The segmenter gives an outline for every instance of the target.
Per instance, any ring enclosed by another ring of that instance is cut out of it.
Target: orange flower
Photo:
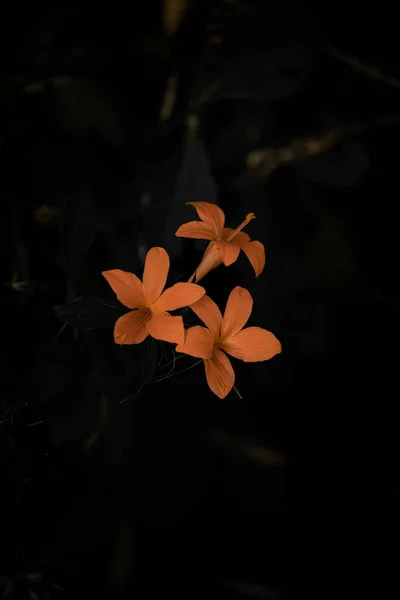
[[[259,327],[250,327],[243,329],[251,314],[253,303],[252,295],[244,288],[237,286],[232,291],[228,299],[223,318],[217,305],[208,296],[204,296],[196,303],[190,307],[207,327],[195,326],[187,330],[185,343],[177,345],[176,350],[195,357],[204,359],[205,371],[208,384],[211,390],[221,399],[227,396],[234,384],[235,376],[230,360],[224,352],[245,362],[255,362],[267,360],[281,352],[281,344],[271,332]]]
[[[102,273],[119,299],[124,305],[133,310],[120,317],[115,324],[114,333],[115,342],[121,344],[139,344],[149,335],[156,339],[174,343],[184,343],[185,335],[182,316],[171,316],[167,311],[188,306],[198,301],[205,293],[205,288],[192,283],[177,283],[163,292],[168,274],[170,263],[168,254],[163,248],[153,247],[148,251],[145,261],[143,276],[143,282],[134,274],[117,269],[106,271]]]
[[[255,217],[254,213],[249,213],[244,221],[235,229],[224,227],[225,221],[225,214],[216,204],[205,202],[189,202],[196,210],[201,221],[194,221],[186,223],[177,229],[175,236],[181,237],[210,240],[199,266],[190,280],[191,282],[195,276],[197,282],[201,279],[210,271],[222,263],[228,266],[237,260],[240,250],[244,251],[254,269],[256,277],[263,271],[265,264],[265,247],[260,241],[250,241],[250,236],[241,231]]]

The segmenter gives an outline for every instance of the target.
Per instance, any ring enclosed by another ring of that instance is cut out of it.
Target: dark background
[[[0,199],[2,363],[0,383],[0,590],[6,598],[168,597],[284,600],[299,597],[362,597],[366,591],[382,599],[397,589],[399,498],[397,426],[399,307],[398,290],[398,187],[400,96],[398,24],[387,4],[356,7],[347,2],[332,3],[222,0],[184,0],[75,8],[63,2],[53,9],[15,3],[4,11],[0,25]],[[195,200],[219,202],[233,228],[252,210],[258,217],[246,230],[266,245],[267,267],[257,280],[243,255],[229,268],[219,267],[203,280],[209,294],[223,306],[234,285],[248,287],[255,301],[251,322],[273,331],[283,344],[283,353],[267,363],[234,363],[241,401],[233,392],[222,402],[209,391],[201,366],[152,384],[173,354],[157,342],[122,348],[113,343],[112,326],[122,310],[100,272],[116,267],[141,274],[144,254],[153,245],[165,246],[171,257],[170,282],[191,274],[205,245],[174,239],[175,228],[194,217],[185,202]]]

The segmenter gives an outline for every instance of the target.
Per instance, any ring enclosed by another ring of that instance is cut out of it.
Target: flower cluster
[[[165,289],[170,263],[168,254],[163,248],[153,247],[148,251],[145,261],[142,282],[135,274],[116,269],[102,273],[116,294],[119,301],[131,310],[117,320],[114,330],[114,341],[119,344],[140,344],[149,335],[156,339],[175,344],[177,351],[203,360],[207,382],[211,390],[220,398],[225,398],[234,386],[235,374],[227,354],[246,362],[266,361],[281,352],[281,345],[273,333],[259,327],[245,327],[252,311],[253,300],[248,290],[237,285],[231,292],[223,315],[214,301],[206,295],[206,289],[197,284],[207,273],[221,264],[228,266],[235,262],[241,250],[246,254],[257,276],[263,271],[265,264],[265,251],[262,242],[250,240],[250,236],[241,230],[256,216],[251,212],[236,230],[225,226],[225,215],[217,205],[205,202],[190,202],[197,212],[200,221],[193,221],[180,226],[175,235],[179,237],[210,240],[201,261],[187,283],[178,283]],[[168,312],[188,306],[206,326],[195,326],[185,329],[182,316],[173,316]]]

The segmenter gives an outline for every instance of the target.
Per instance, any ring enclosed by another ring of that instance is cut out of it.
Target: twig
[[[162,106],[160,113],[160,118],[163,122],[169,120],[172,114],[176,101],[178,77],[175,73],[168,78]]]
[[[250,169],[257,172],[260,177],[267,178],[278,168],[304,159],[310,156],[320,154],[329,150],[346,136],[353,134],[358,134],[374,127],[393,125],[400,125],[400,115],[393,115],[395,116],[383,117],[367,122],[358,122],[348,125],[339,126],[335,129],[320,133],[313,137],[307,136],[296,138],[284,146],[280,147],[268,147],[252,151],[247,157],[247,164]]]
[[[215,429],[211,433],[212,440],[220,446],[230,450],[264,466],[265,467],[283,467],[286,461],[284,455],[276,450],[272,450],[261,445],[247,442],[247,441],[231,435],[222,430]]]
[[[334,58],[348,65],[348,66],[356,71],[361,73],[366,76],[396,88],[400,90],[400,81],[396,78],[389,74],[382,73],[377,67],[362,63],[358,58],[345,53],[332,46],[326,46],[326,52]]]
[[[169,374],[155,378],[154,379],[147,382],[146,382],[138,388],[137,393],[138,395],[144,387],[149,384],[157,383],[176,375],[183,373],[193,368],[202,362],[204,361],[201,359],[188,367],[182,370],[174,372],[170,372]]]
[[[47,80],[33,82],[26,84],[23,88],[24,93],[28,94],[41,92],[50,86],[55,87],[64,85],[73,82],[77,81],[77,78],[65,75],[64,76],[60,75],[62,76],[57,76],[46,79]]]

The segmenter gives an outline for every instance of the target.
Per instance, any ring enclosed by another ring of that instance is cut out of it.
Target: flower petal
[[[212,240],[216,239],[216,235],[214,229],[210,224],[200,221],[193,221],[184,224],[178,228],[174,236],[180,237],[197,239],[201,239]]]
[[[229,266],[237,260],[240,251],[240,247],[233,244],[229,242],[222,240],[217,240],[216,244],[220,257],[225,266]]]
[[[214,233],[215,233],[215,237],[219,237],[222,233],[224,226],[225,221],[225,217],[224,213],[221,208],[217,205],[212,203],[204,202],[189,202],[186,204],[192,205],[195,209],[200,219],[211,226]]]
[[[194,326],[186,331],[186,338],[184,344],[180,344],[176,347],[176,351],[193,356],[193,357],[205,359],[211,358],[213,352],[214,340],[213,336],[209,330],[201,326]]]
[[[236,235],[229,240],[231,243],[240,247],[244,244],[250,241],[250,237],[247,233],[240,231],[242,232],[237,232]],[[229,228],[225,227],[223,231],[222,239],[227,240],[227,238],[231,236],[235,230],[233,228]]]
[[[253,305],[253,300],[251,294],[244,287],[236,286],[231,292],[229,296],[223,318],[221,330],[221,339],[226,339],[238,333],[244,326],[247,322],[251,314]]]
[[[119,318],[116,323],[114,329],[114,339],[117,344],[138,344],[144,341],[144,339],[148,336],[148,332],[146,328],[146,324],[149,320],[152,314],[148,311],[135,310],[130,312],[129,312]]]
[[[252,241],[242,245],[241,248],[245,253],[254,269],[256,277],[258,277],[264,269],[266,260],[265,257],[265,247],[261,242],[257,241]]]
[[[196,284],[190,283],[179,282],[164,291],[160,297],[153,306],[153,310],[169,311],[188,306],[198,301],[205,294],[205,290],[203,287]]]
[[[231,390],[234,384],[235,378],[235,374],[231,364],[227,356],[221,351],[221,350],[213,348],[214,350],[212,358],[204,360],[207,382],[211,390],[221,399],[225,398]]]
[[[200,318],[210,331],[213,335],[215,339],[219,338],[220,334],[221,327],[222,321],[222,315],[218,307],[214,301],[209,297],[205,295],[197,302],[190,307],[196,315]]]
[[[196,270],[196,282],[200,281],[206,274],[218,266],[222,263],[215,241],[211,241],[207,247],[204,253],[201,261],[199,265]]]
[[[255,362],[268,360],[277,354],[281,353],[282,348],[280,343],[272,332],[259,327],[248,327],[230,338],[220,346],[229,354],[245,362]]]
[[[165,312],[153,312],[151,318],[146,325],[148,333],[154,338],[160,340],[172,343],[183,344],[185,340],[185,334],[182,316],[172,316]]]
[[[153,247],[148,252],[146,256],[143,277],[143,287],[146,300],[150,307],[160,296],[165,286],[170,264],[168,253],[162,247]]]
[[[115,293],[119,301],[127,307],[132,309],[145,307],[146,303],[144,295],[142,282],[140,280],[135,274],[117,269],[104,271],[101,273],[105,278]]]

